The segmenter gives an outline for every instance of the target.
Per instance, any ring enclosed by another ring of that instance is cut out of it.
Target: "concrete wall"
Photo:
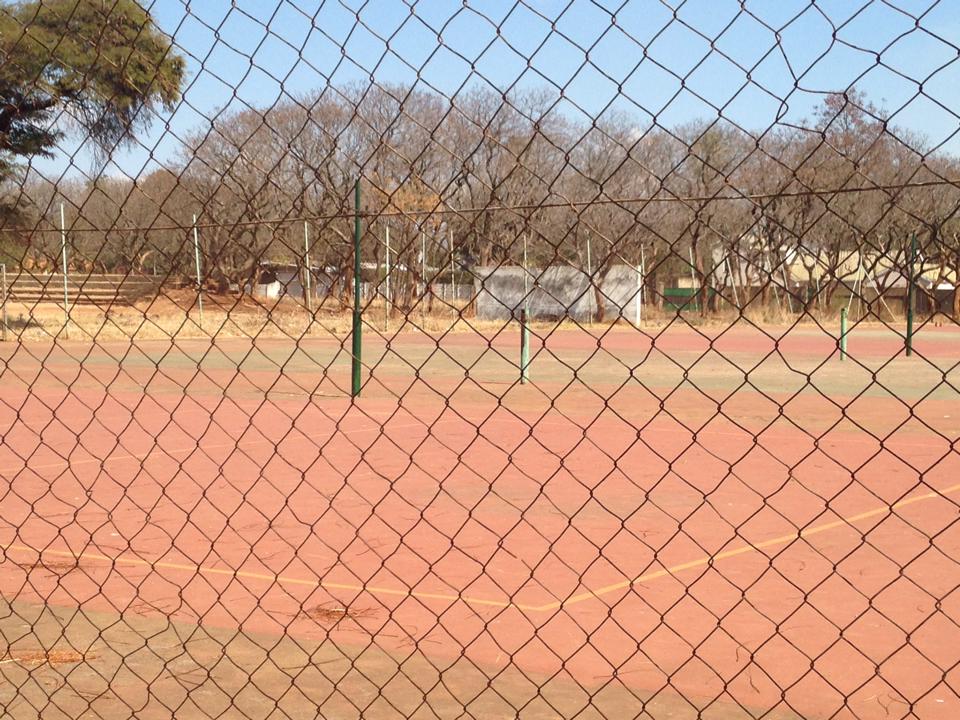
[[[497,268],[477,268],[475,284],[477,318],[507,320],[516,316],[525,304],[532,319],[556,319],[567,317],[583,321],[592,319],[595,315],[596,305],[595,294],[588,276],[580,270],[567,266],[552,266],[545,269],[530,269],[527,273],[518,266],[505,266]],[[639,299],[637,270],[627,265],[615,265],[609,271],[600,286],[607,320],[620,317],[635,322]],[[525,294],[524,274],[527,278]]]
[[[303,298],[305,294],[300,273],[298,271],[284,268],[271,270],[272,275],[276,277],[276,281],[271,283],[256,283],[253,287],[252,293],[255,295],[275,299],[285,296],[299,299]],[[312,273],[311,296],[318,298],[324,296],[330,290],[331,282],[331,277],[315,268]],[[265,277],[265,273],[261,272],[260,278]]]

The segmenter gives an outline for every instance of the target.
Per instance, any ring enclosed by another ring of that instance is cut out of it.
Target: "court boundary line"
[[[30,553],[41,558],[45,555],[106,563],[112,566],[123,565],[149,568],[153,570],[173,570],[198,574],[227,576],[236,579],[250,579],[282,585],[296,585],[328,590],[340,590],[378,595],[458,602],[480,607],[513,608],[525,613],[538,613],[549,612],[591,600],[600,600],[611,593],[629,589],[636,585],[680,573],[698,567],[711,566],[717,562],[749,553],[761,553],[765,549],[829,531],[841,527],[855,528],[855,524],[863,520],[890,513],[898,509],[931,499],[944,499],[960,490],[960,483],[939,490],[935,490],[849,516],[756,543],[747,543],[739,547],[674,565],[627,580],[578,593],[565,599],[538,605],[464,595],[328,581],[320,579],[313,580],[269,573],[264,573],[158,560],[152,561],[137,557],[120,556],[114,557],[94,552],[75,553],[68,550],[38,549],[15,543],[0,545],[3,553]]]

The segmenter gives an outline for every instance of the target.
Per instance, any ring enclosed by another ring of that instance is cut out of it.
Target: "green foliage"
[[[171,109],[178,100],[185,72],[185,60],[173,51],[170,39],[155,27],[148,13],[135,0],[36,0],[12,3],[0,1],[0,179],[9,176],[18,158],[51,155],[68,119],[78,124],[104,154],[132,139],[136,131],[148,125],[154,110]]]

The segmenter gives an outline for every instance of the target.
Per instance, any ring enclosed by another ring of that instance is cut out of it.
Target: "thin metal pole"
[[[781,310],[782,306],[775,282],[773,282],[774,274],[772,263],[766,251],[763,256],[763,268],[767,282],[770,286],[777,305],[777,309]]]
[[[907,325],[905,341],[905,350],[908,357],[912,355],[914,315],[914,301],[915,285],[914,266],[917,253],[917,237],[915,232],[912,237],[911,244],[908,268],[908,273],[907,306],[906,310],[907,318]]]
[[[847,341],[847,312],[846,308],[841,308],[840,319],[840,360],[842,361],[846,359]]]
[[[786,264],[784,263],[781,267],[785,285],[784,284],[784,289],[786,297],[788,302],[788,306],[791,313],[793,313],[793,305],[792,296],[790,292]]]
[[[863,286],[863,277],[864,273],[862,253],[858,253],[858,267],[857,276],[855,284],[857,288],[858,318],[863,318],[863,295],[864,291]]]
[[[642,306],[643,274],[642,264],[636,266],[637,280],[637,289],[635,297],[635,327],[639,328],[641,324]]]
[[[637,309],[636,314],[637,321],[636,326],[639,328],[642,322],[642,310],[644,298],[645,270],[645,255],[643,246],[641,245],[640,251],[641,255],[641,260],[639,268],[639,275],[638,280],[639,284]]]
[[[312,316],[313,313],[311,291],[312,280],[311,275],[309,234],[308,229],[308,222],[304,220],[304,242],[305,252],[304,256],[305,272],[305,300],[308,311]]]
[[[391,301],[390,295],[390,240],[389,225],[385,229],[385,277],[384,300],[385,313],[384,320],[384,326],[385,332],[389,330],[390,305]]]
[[[427,293],[427,283],[426,270],[427,266],[426,259],[426,245],[425,232],[421,230],[421,294],[420,298],[421,312],[421,329],[425,330],[426,297]]]
[[[852,288],[850,292],[846,309],[849,314],[855,296],[859,297],[862,292],[861,275],[862,257],[858,257],[857,274],[854,279]],[[862,318],[861,305],[858,299],[858,316]]]
[[[700,290],[696,276],[692,245],[689,249],[689,260],[693,293],[692,297],[695,298],[694,303],[694,309],[699,310],[697,303],[700,301],[696,299],[700,293],[699,290]]]
[[[355,212],[354,217],[354,302],[352,322],[352,372],[351,395],[354,399],[360,395],[361,387],[361,359],[362,349],[361,326],[361,220],[360,212],[361,198],[360,178],[355,181],[354,197]]]
[[[63,283],[64,305],[64,336],[69,337],[70,306],[69,308],[68,283],[67,254],[67,238],[66,234],[64,205],[61,201],[60,206],[61,236],[62,244],[62,263]]]
[[[521,339],[521,355],[520,359],[521,371],[521,384],[526,384],[529,380],[529,364],[530,360],[529,351],[529,330],[527,322],[527,312],[525,308],[520,309]]]
[[[8,339],[8,328],[7,305],[7,298],[8,292],[6,268],[5,262],[4,264],[0,264],[0,274],[2,282],[2,299],[0,299],[2,303],[2,339],[5,343]]]
[[[197,223],[197,216],[193,214],[193,234],[195,254],[195,263],[197,283],[198,302],[199,314],[199,323],[202,330],[203,325],[203,306],[202,283],[201,267],[199,241]]]
[[[524,285],[524,300],[526,301],[528,290],[528,260],[527,237],[525,233],[523,239],[523,252],[522,265]]]
[[[875,275],[871,276],[870,272],[865,270],[865,276],[867,280],[870,280],[874,283],[875,293],[880,302],[887,310],[890,314],[892,319],[895,319],[895,315],[884,297],[884,293],[880,293],[879,290],[880,285],[877,281],[877,276]]]
[[[733,272],[732,267],[732,262],[731,264],[728,256],[725,260],[728,272],[730,276],[731,286],[733,291],[734,299],[737,309],[740,310],[740,304],[738,295],[736,279]]]
[[[455,302],[457,298],[457,290],[455,272],[453,236],[452,227],[449,232],[450,259],[452,294],[453,295],[452,302]]]
[[[587,274],[590,279],[592,285],[592,269],[591,246],[589,233],[586,238],[586,254]]]

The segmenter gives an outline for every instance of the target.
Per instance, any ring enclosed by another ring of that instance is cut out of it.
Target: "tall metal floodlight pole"
[[[311,315],[313,314],[312,303],[311,288],[312,282],[310,260],[310,248],[309,241],[308,222],[304,220],[304,242],[305,252],[304,256],[305,272],[305,288],[304,286],[306,308]]]
[[[635,327],[640,328],[642,321],[643,289],[644,285],[645,263],[644,250],[642,244],[640,250],[640,263],[637,267],[637,291],[636,304]]]
[[[389,225],[385,229],[385,276],[384,299],[385,314],[384,315],[384,327],[385,331],[389,331],[389,320],[391,308],[390,279],[390,240]]]
[[[360,213],[361,197],[360,178],[355,181],[354,203],[355,207],[354,221],[354,302],[352,322],[352,370],[351,395],[354,399],[360,395],[361,385],[361,355],[362,351],[361,332],[361,221]]]
[[[421,231],[421,294],[420,298],[421,312],[421,329],[425,331],[425,321],[427,285],[426,268],[427,270],[426,255],[426,245],[425,232]]]
[[[455,270],[453,236],[452,228],[449,228],[449,235],[450,257],[451,278],[453,301],[455,302],[457,298],[457,290],[455,272]]]
[[[69,337],[69,327],[70,315],[68,287],[67,250],[67,240],[65,222],[64,204],[60,202],[60,220],[61,230],[62,252],[63,293],[64,297],[64,336]]]
[[[199,323],[202,330],[203,325],[203,306],[202,283],[201,267],[199,243],[197,223],[197,216],[193,214],[193,234],[195,254],[195,264],[197,283],[199,318]]]
[[[5,343],[8,339],[7,296],[8,292],[6,268],[6,264],[0,264],[0,283],[2,283],[2,297],[0,297],[0,301],[2,309],[2,339]]]
[[[528,283],[527,240],[527,235],[523,234],[523,264],[522,269],[524,284],[524,294],[523,303],[519,313],[521,336],[520,362],[521,378],[521,384],[526,384],[529,380],[530,350],[529,351],[530,339],[529,324]]]

